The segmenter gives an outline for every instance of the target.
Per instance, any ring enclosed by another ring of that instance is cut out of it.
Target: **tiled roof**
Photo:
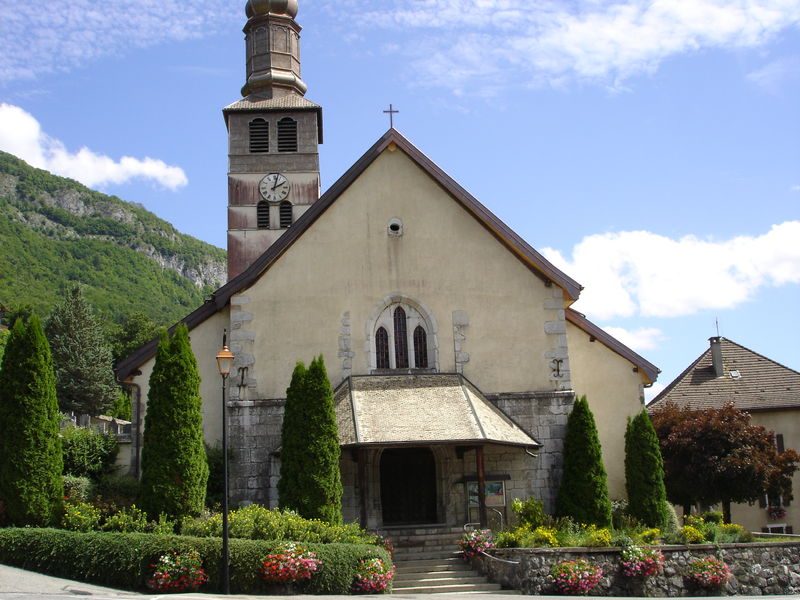
[[[281,110],[293,109],[306,110],[310,109],[315,110],[321,110],[320,106],[304,97],[297,94],[290,94],[283,96],[269,99],[243,98],[223,108],[223,113],[245,111],[258,111]]]
[[[680,407],[688,406],[695,409],[718,408],[731,401],[740,410],[765,410],[783,408],[800,408],[800,372],[788,368],[726,338],[720,338],[724,376],[716,377],[712,361],[711,348],[708,349],[658,395],[647,407],[651,410],[667,402],[673,402]]]
[[[422,374],[418,375],[387,375],[353,376],[344,381],[336,390],[335,399],[340,442],[342,446],[415,444],[420,443],[494,443],[528,447],[540,445],[506,415],[487,400],[479,390],[459,374]]]

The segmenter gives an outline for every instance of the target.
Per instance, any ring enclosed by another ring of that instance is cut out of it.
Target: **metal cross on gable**
[[[393,104],[392,106],[391,102],[388,110],[385,110],[382,112],[389,115],[390,123],[390,128],[393,128],[393,116],[394,114],[398,114],[400,111],[393,108]]]

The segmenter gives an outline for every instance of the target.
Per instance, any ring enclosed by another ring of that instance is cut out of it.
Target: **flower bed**
[[[603,570],[598,565],[593,565],[584,559],[580,558],[575,560],[562,561],[553,565],[550,571],[550,577],[556,590],[562,595],[586,595],[596,587],[603,575]]]

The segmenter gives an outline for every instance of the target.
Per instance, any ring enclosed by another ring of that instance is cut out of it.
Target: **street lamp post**
[[[222,441],[223,463],[223,493],[222,516],[222,590],[224,594],[230,594],[229,554],[228,509],[228,465],[227,432],[226,387],[226,382],[234,361],[234,355],[226,344],[227,330],[223,331],[223,346],[216,356],[217,366],[222,379]]]

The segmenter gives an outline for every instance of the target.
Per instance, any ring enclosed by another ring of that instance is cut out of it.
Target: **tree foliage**
[[[718,409],[693,410],[689,407],[679,408],[673,403],[668,403],[653,412],[653,422],[659,439],[665,467],[665,480],[668,497],[673,503],[688,506],[699,502],[708,505],[722,503],[726,521],[730,522],[730,503],[735,502],[750,502],[771,491],[780,491],[788,497],[791,493],[791,479],[800,457],[793,449],[779,454],[775,445],[774,433],[761,426],[751,424],[750,415],[737,409],[730,403]]]
[[[144,313],[139,311],[123,316],[119,325],[116,325],[110,333],[113,358],[116,363],[125,358],[140,347],[158,336],[159,325]]]
[[[603,464],[601,447],[595,422],[586,397],[586,395],[576,400],[568,420],[564,446],[564,458],[563,475],[556,505],[556,515],[564,517],[571,517],[577,522],[605,527],[611,527],[611,504],[608,496],[607,475]]]
[[[150,379],[142,454],[141,506],[153,519],[161,513],[178,519],[199,513],[204,505],[208,472],[202,426],[201,399],[199,394],[200,378],[195,357],[192,351],[186,326],[181,323],[170,338],[166,331],[162,333]]]
[[[281,476],[278,486],[281,507],[295,510],[305,518],[316,518],[335,524],[342,522],[342,486],[339,462],[340,452],[332,389],[328,379],[322,355],[314,359],[307,370],[301,361],[296,365],[287,394],[282,433]]]
[[[17,319],[11,331],[0,367],[0,498],[5,504],[8,517],[14,525],[50,525],[59,512],[63,496],[61,443],[59,435],[60,416],[56,399],[55,380],[50,350],[38,317],[33,316],[28,319]]]
[[[66,291],[63,300],[55,306],[47,322],[46,331],[52,352],[56,378],[57,396],[61,410],[93,415],[108,414],[116,401],[119,391],[114,377],[111,352],[99,323],[92,308],[84,297],[80,287],[76,285]]]
[[[637,416],[629,418],[625,438],[625,469],[628,500],[628,512],[643,524],[664,530],[667,525],[668,515],[663,463],[658,438],[647,411],[643,409]]]
[[[69,425],[62,430],[63,468],[63,474],[78,477],[88,477],[98,481],[101,476],[108,473],[113,469],[119,448],[116,436],[112,433],[103,433],[92,428],[80,427]]]

